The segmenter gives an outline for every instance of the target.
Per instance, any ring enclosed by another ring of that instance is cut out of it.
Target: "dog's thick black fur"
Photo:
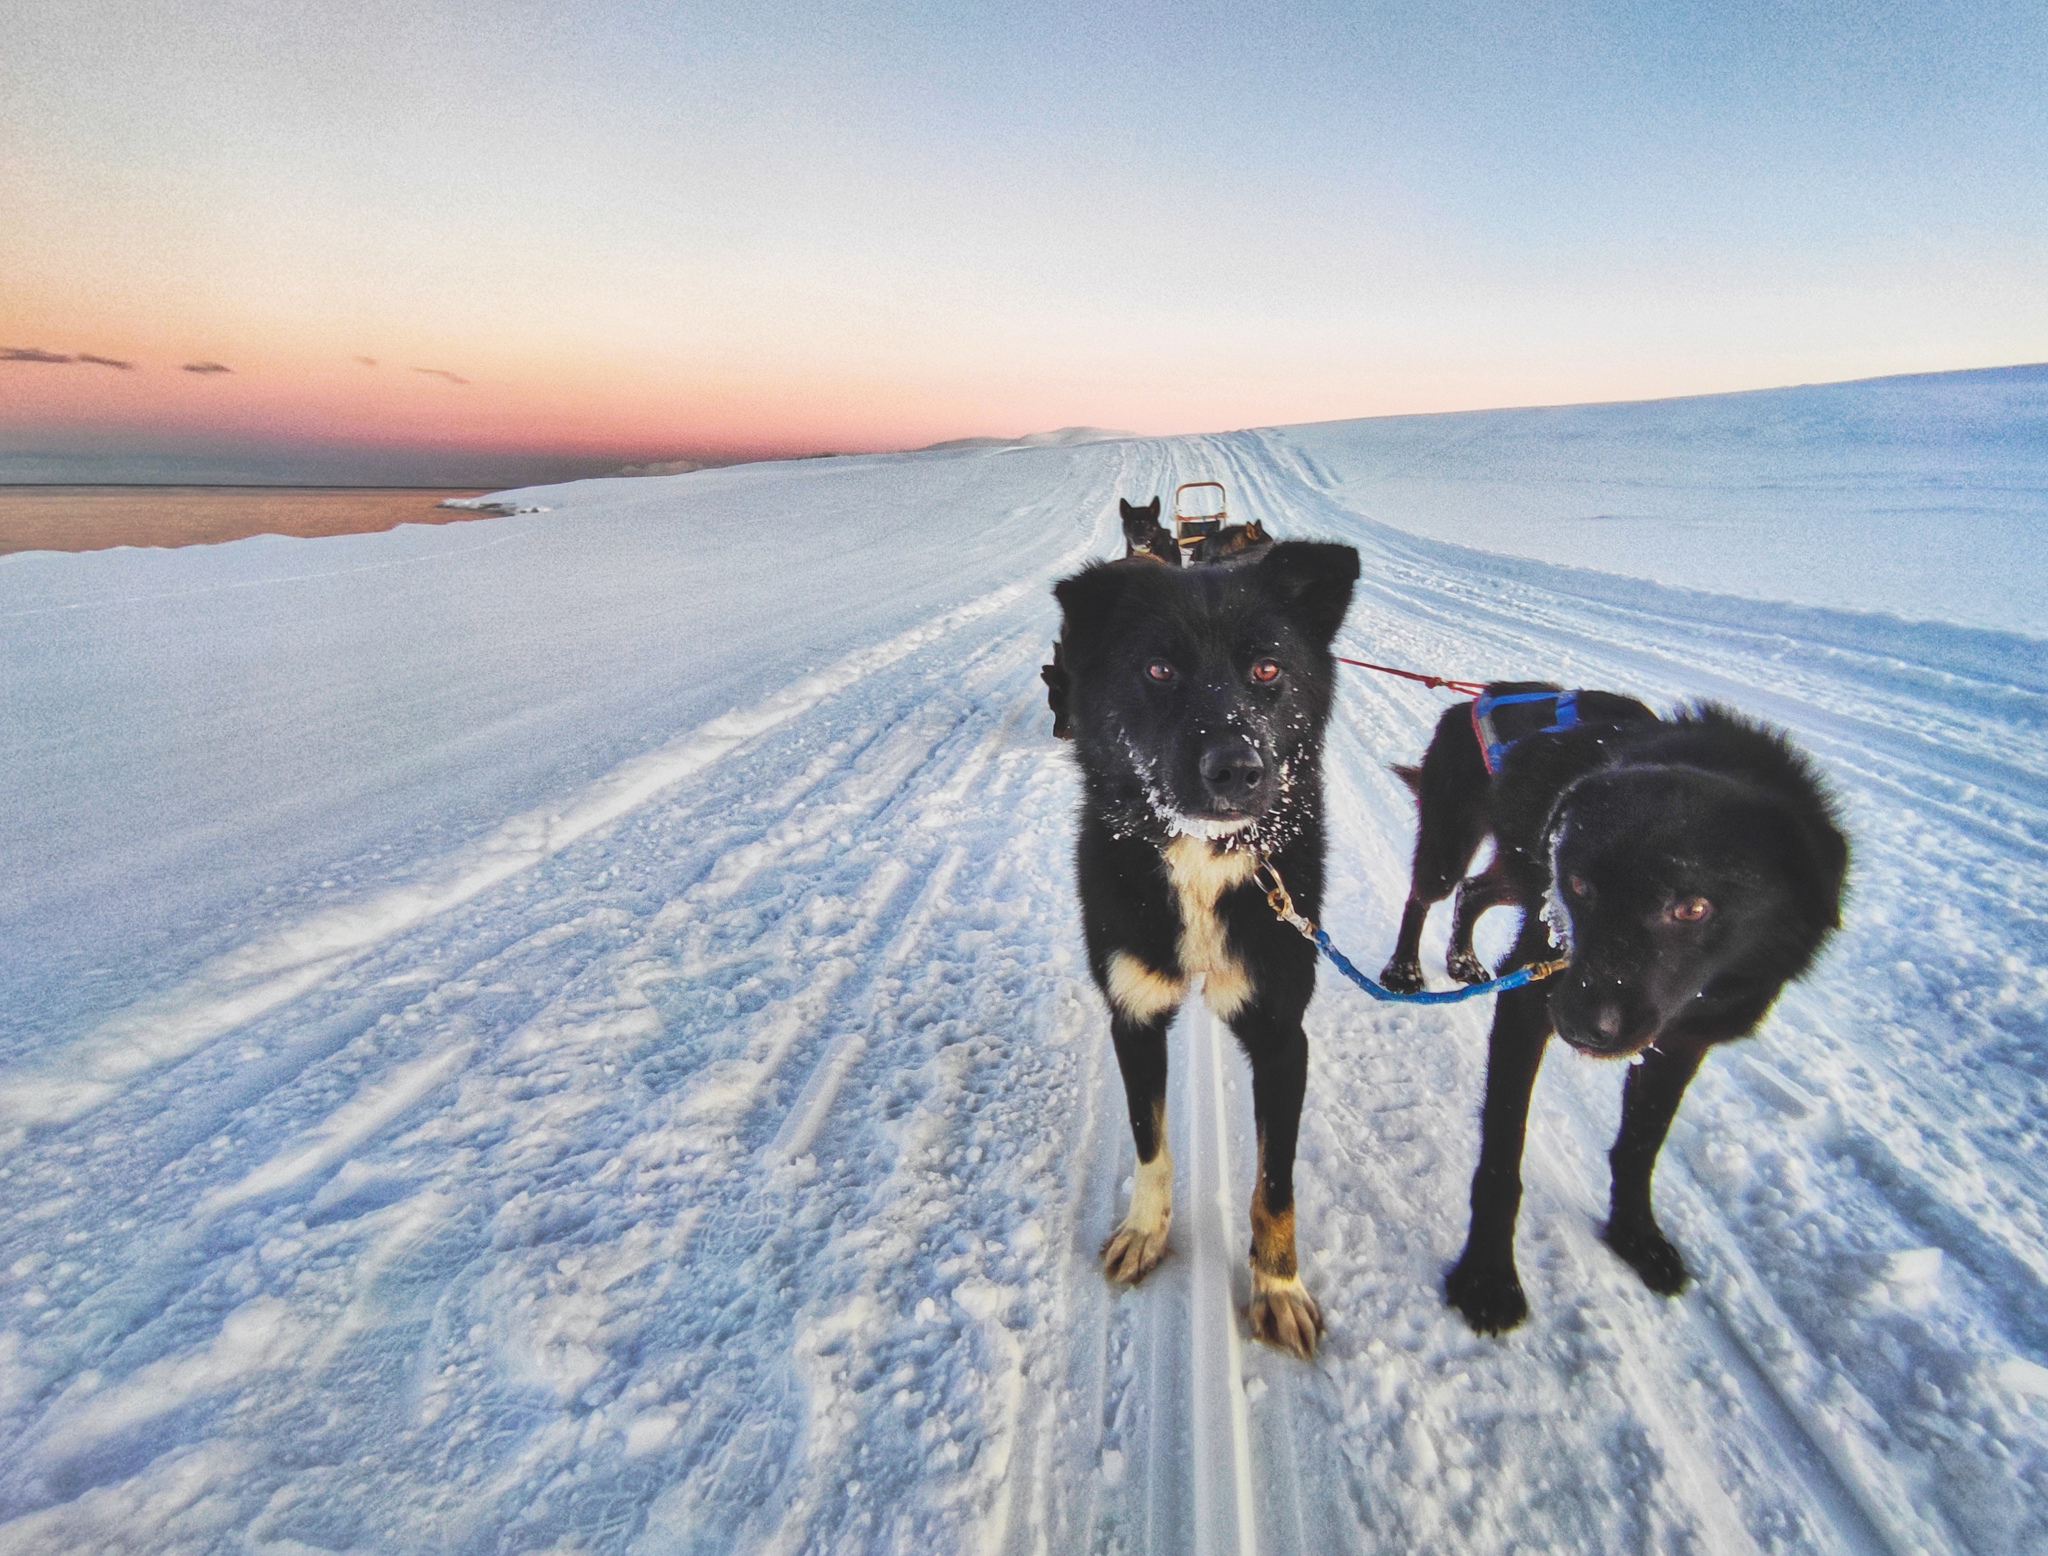
[[[1479,1332],[1504,1332],[1528,1314],[1512,1251],[1521,1194],[1520,1166],[1530,1093],[1551,1032],[1586,1055],[1635,1059],[1624,1087],[1605,1240],[1656,1292],[1676,1294],[1688,1279],[1683,1258],[1658,1228],[1650,1203],[1654,1163],[1685,1090],[1708,1048],[1753,1032],[1787,982],[1802,975],[1837,924],[1849,853],[1825,786],[1780,733],[1711,704],[1659,720],[1642,704],[1611,693],[1579,692],[1580,724],[1520,740],[1489,778],[1477,749],[1468,702],[1446,712],[1413,782],[1421,817],[1409,906],[1389,975],[1421,977],[1414,953],[1423,917],[1491,831],[1497,855],[1483,874],[1461,884],[1453,931],[1453,975],[1485,977],[1471,953],[1472,922],[1496,904],[1522,908],[1521,931],[1500,972],[1569,953],[1564,974],[1499,996],[1491,1034],[1480,1160],[1472,1183],[1468,1243],[1446,1279],[1446,1297]],[[1538,683],[1501,683],[1489,693],[1558,689]]]
[[[1292,1171],[1308,1061],[1302,1017],[1314,988],[1316,947],[1276,919],[1251,879],[1261,853],[1271,856],[1304,914],[1318,913],[1323,871],[1321,746],[1335,679],[1330,644],[1345,615],[1360,567],[1355,550],[1341,545],[1287,541],[1233,565],[1170,570],[1134,560],[1097,564],[1055,586],[1063,614],[1061,654],[1083,791],[1076,859],[1090,969],[1108,1001],[1138,1160],[1130,1211],[1102,1249],[1109,1279],[1135,1284],[1164,1256],[1171,1217],[1172,1165],[1165,1132],[1167,1029],[1198,976],[1210,1007],[1232,1028],[1251,1064],[1260,1164],[1251,1204],[1252,1331],[1297,1355],[1310,1356],[1323,1329],[1321,1310],[1300,1282],[1295,1258]]]

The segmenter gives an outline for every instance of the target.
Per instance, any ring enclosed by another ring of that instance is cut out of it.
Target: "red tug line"
[[[1462,695],[1477,696],[1484,692],[1484,683],[1448,678],[1391,667],[1339,656],[1332,656],[1339,662],[1419,682],[1431,687],[1448,689]]]

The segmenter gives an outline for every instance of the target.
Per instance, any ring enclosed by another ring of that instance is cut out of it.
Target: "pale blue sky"
[[[200,356],[267,372],[290,422],[385,426],[338,365],[358,354],[445,366],[473,380],[474,437],[593,439],[609,424],[636,447],[774,443],[866,447],[1082,422],[1167,431],[1466,406],[1632,397],[2048,359],[2048,5],[1976,5],[1152,6],[152,5],[31,1],[0,59],[0,200],[17,214],[0,232],[0,344],[136,358]],[[97,412],[72,389],[19,394],[41,431],[185,417],[184,400]]]

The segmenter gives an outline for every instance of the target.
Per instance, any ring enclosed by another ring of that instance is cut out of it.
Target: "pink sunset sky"
[[[2048,23],[2039,7],[1563,6],[1520,19],[1489,6],[837,6],[226,4],[204,8],[31,0],[0,63],[0,480],[223,478],[500,481],[656,459],[888,449],[1080,424],[1158,433],[1499,405],[1650,397],[2048,359]]]

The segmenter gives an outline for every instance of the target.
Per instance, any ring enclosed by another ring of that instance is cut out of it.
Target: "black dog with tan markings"
[[[1173,533],[1160,522],[1161,499],[1157,495],[1142,507],[1120,498],[1120,515],[1127,557],[1148,557],[1171,566],[1180,567],[1182,559]]]
[[[1849,852],[1824,785],[1780,733],[1711,704],[1662,720],[1631,698],[1533,683],[1488,686],[1491,698],[1575,698],[1577,717],[1482,754],[1469,702],[1446,711],[1419,770],[1404,772],[1419,797],[1420,823],[1409,909],[1385,982],[1421,983],[1415,953],[1422,918],[1490,831],[1497,851],[1486,871],[1460,885],[1450,953],[1454,977],[1484,979],[1471,950],[1472,923],[1496,904],[1523,910],[1520,933],[1500,972],[1569,953],[1567,973],[1499,996],[1492,1025],[1479,1163],[1472,1183],[1469,1240],[1446,1280],[1446,1297],[1479,1332],[1504,1332],[1528,1314],[1512,1248],[1521,1197],[1520,1166],[1531,1090],[1551,1032],[1585,1055],[1635,1060],[1624,1081],[1621,1129],[1610,1153],[1612,1192],[1604,1240],[1656,1292],[1676,1295],[1688,1278],[1684,1262],[1651,1213],[1651,1180],[1657,1157],[1684,1093],[1708,1048],[1752,1033],[1788,982],[1802,975],[1837,924]]]
[[[1313,1354],[1324,1319],[1299,1278],[1295,1252],[1292,1173],[1309,1057],[1301,1020],[1314,988],[1316,947],[1276,919],[1252,880],[1261,853],[1270,854],[1304,913],[1319,911],[1323,869],[1321,746],[1334,688],[1330,646],[1349,605],[1360,562],[1349,546],[1283,541],[1239,562],[1174,570],[1135,559],[1095,565],[1055,586],[1063,617],[1060,657],[1083,791],[1076,862],[1090,969],[1108,1001],[1138,1160],[1129,1212],[1102,1249],[1105,1275],[1122,1284],[1139,1282],[1165,1255],[1172,1212],[1172,1166],[1165,1126],[1168,1025],[1198,978],[1209,1006],[1234,1032],[1250,1062],[1260,1158],[1251,1204],[1252,1328],[1255,1335],[1305,1358]]]

